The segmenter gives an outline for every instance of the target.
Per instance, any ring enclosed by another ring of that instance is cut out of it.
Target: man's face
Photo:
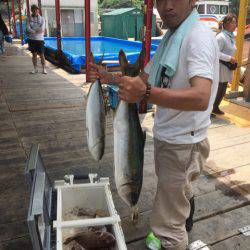
[[[156,6],[159,13],[163,22],[165,27],[172,29],[176,28],[190,13],[192,11],[193,7],[195,4],[196,0],[156,0]]]
[[[34,8],[33,10],[32,8],[32,15],[34,16],[38,16],[39,12],[39,9],[38,8]]]

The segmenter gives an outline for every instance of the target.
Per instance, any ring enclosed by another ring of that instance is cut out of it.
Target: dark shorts
[[[44,54],[44,41],[36,40],[29,40],[28,43],[29,47],[29,51],[31,51],[33,53]]]

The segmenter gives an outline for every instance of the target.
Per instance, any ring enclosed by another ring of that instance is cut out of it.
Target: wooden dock
[[[154,173],[152,129],[152,117],[151,113],[141,117],[143,127],[147,132],[147,139],[145,151],[144,178],[143,187],[139,204],[141,213],[138,224],[133,225],[128,221],[129,210],[117,195],[113,180],[113,139],[112,112],[108,113],[107,132],[107,144],[104,158],[98,165],[91,158],[86,145],[85,116],[85,110],[86,96],[89,86],[84,85],[84,75],[71,75],[49,63],[48,75],[39,74],[33,75],[29,74],[31,67],[31,59],[26,50],[14,45],[7,48],[7,55],[0,57],[0,182],[0,249],[13,250],[29,250],[31,246],[26,221],[29,196],[24,176],[24,170],[31,143],[39,143],[42,156],[47,170],[51,180],[62,179],[65,174],[85,174],[91,172],[95,172],[104,177],[110,177],[112,192],[116,207],[122,219],[122,225],[128,248],[136,250],[145,249],[145,238],[148,231],[148,221],[152,207],[157,181]],[[239,233],[238,229],[244,226],[250,225],[250,110],[225,101],[223,108],[227,115],[214,120],[209,130],[209,138],[211,145],[211,153],[206,167],[202,175],[194,184],[196,199],[195,223],[190,236],[190,243],[199,239],[208,244],[209,248],[216,250],[234,249],[250,250],[250,238]]]

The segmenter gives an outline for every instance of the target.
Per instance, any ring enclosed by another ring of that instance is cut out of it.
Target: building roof
[[[123,14],[127,12],[129,12],[133,10],[138,10],[135,8],[122,8],[118,9],[112,11],[104,14],[102,15],[119,15]]]

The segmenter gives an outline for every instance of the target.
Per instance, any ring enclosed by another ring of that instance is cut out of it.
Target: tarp
[[[119,50],[123,49],[130,63],[135,63],[135,62],[139,55],[142,47],[142,43],[135,41],[130,41],[118,39],[105,37],[96,37],[91,37],[91,50],[97,63],[103,56],[103,60],[107,60],[114,61],[118,60]],[[62,52],[67,58],[73,68],[79,72],[80,72],[81,67],[84,67],[86,62],[85,45],[85,38],[81,37],[66,37],[62,39]],[[55,37],[45,37],[45,47],[57,52],[57,41]],[[155,52],[157,46],[152,45],[151,57]],[[117,66],[117,64],[110,64],[107,66]]]

